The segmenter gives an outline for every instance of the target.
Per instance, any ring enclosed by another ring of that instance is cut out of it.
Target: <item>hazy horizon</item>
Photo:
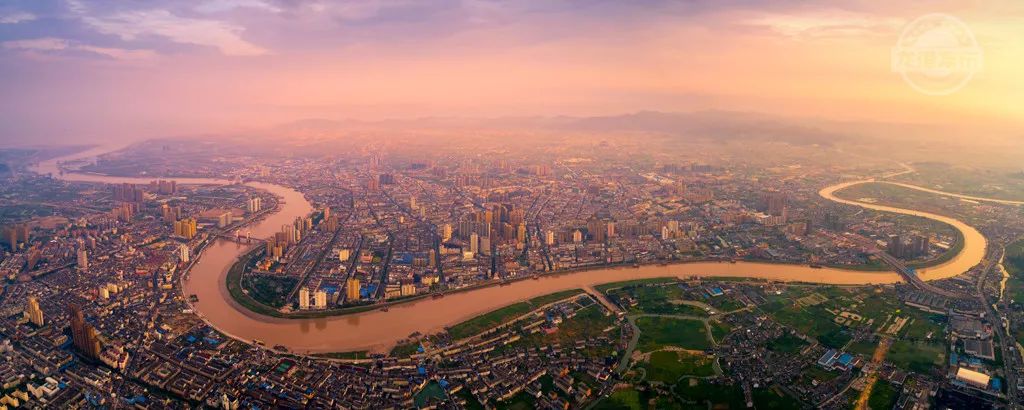
[[[0,9],[0,88],[5,89],[0,117],[0,145],[137,140],[167,136],[233,134],[311,118],[369,121],[424,118],[601,117],[648,111],[671,112],[732,111],[814,120],[931,125],[962,129],[976,127],[1010,136],[1018,131],[1024,89],[1016,77],[1024,68],[1019,39],[1024,37],[1024,5],[1009,1],[974,4],[950,1],[929,1],[898,5],[851,1],[822,6],[793,2],[645,2],[636,5],[605,2],[378,1],[351,3],[257,0],[221,0],[139,3],[72,1],[8,1]],[[936,12],[963,21],[983,54],[983,63],[967,84],[946,96],[926,95],[908,84],[892,67],[892,54],[910,22]]]

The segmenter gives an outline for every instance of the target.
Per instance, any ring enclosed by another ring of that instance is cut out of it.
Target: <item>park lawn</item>
[[[942,343],[913,342],[905,340],[899,340],[893,344],[886,359],[902,369],[926,374],[930,374],[934,370],[942,367],[945,361],[946,355],[946,349]]]
[[[707,355],[675,351],[656,351],[651,354],[648,363],[644,366],[648,380],[661,382],[671,385],[684,376],[708,377],[714,374],[713,358]]]
[[[702,321],[693,319],[684,319],[660,317],[641,317],[636,319],[636,324],[640,331],[638,347],[642,352],[649,352],[661,349],[666,346],[675,346],[690,350],[705,350],[711,347],[706,328]]]
[[[879,379],[875,383],[868,400],[868,407],[875,410],[891,409],[894,405],[899,396],[899,391],[890,383],[884,380]]]

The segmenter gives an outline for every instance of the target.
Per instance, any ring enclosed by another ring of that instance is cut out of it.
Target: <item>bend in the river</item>
[[[250,311],[236,303],[227,291],[225,278],[228,270],[241,254],[251,247],[226,240],[217,240],[204,250],[190,272],[189,279],[182,282],[183,295],[195,294],[200,300],[194,304],[195,311],[209,324],[227,335],[246,342],[258,340],[269,346],[282,345],[297,353],[337,352],[361,350],[384,351],[414,332],[431,333],[503,306],[537,296],[559,291],[624,280],[661,277],[718,276],[763,278],[773,280],[852,285],[900,282],[899,276],[892,272],[871,272],[781,264],[745,262],[731,263],[702,262],[657,266],[606,268],[543,276],[539,279],[514,282],[506,286],[495,286],[451,294],[439,299],[427,298],[393,306],[387,311],[375,310],[341,316],[311,319],[288,319],[263,316]],[[840,199],[833,194],[839,190],[874,180],[863,180],[834,185],[821,190],[819,195],[835,202],[877,210],[924,217],[949,224],[963,233],[964,249],[949,261],[920,271],[920,275],[928,281],[960,275],[981,261],[986,247],[986,240],[976,229],[956,219],[924,212]],[[283,198],[279,211],[249,226],[255,237],[270,236],[282,225],[311,212],[312,207],[302,194],[292,189],[273,184],[252,182],[246,184],[272,193]],[[115,183],[146,183],[153,178],[114,177],[91,174],[67,173],[59,175],[56,159],[39,164],[36,170],[72,181]],[[181,184],[224,184],[225,180],[194,178],[175,178]],[[104,151],[93,150],[59,159],[66,160],[98,155]]]

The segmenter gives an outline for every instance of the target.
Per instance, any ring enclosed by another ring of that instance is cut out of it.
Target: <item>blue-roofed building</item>
[[[844,370],[849,370],[852,366],[854,360],[854,356],[848,353],[841,353],[834,364],[835,367],[840,368]]]
[[[826,353],[819,358],[818,363],[821,366],[826,368],[831,369],[837,358],[839,354],[835,349],[829,349]]]
[[[724,291],[719,287],[712,287],[714,288],[707,289],[707,292],[710,296],[715,297],[724,295]]]

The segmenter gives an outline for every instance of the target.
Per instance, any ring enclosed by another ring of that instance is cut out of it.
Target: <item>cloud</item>
[[[2,44],[4,48],[9,49],[31,51],[55,51],[64,50],[69,47],[69,43],[67,40],[49,37],[45,38],[5,41]]]
[[[157,54],[152,50],[141,49],[135,50],[107,47],[101,47],[86,45],[79,45],[75,49],[96,54],[117,60],[124,61],[144,61],[151,60],[157,57]]]
[[[767,14],[751,20],[747,22],[756,26],[767,27],[781,35],[797,38],[827,38],[861,36],[866,37],[891,34],[903,25],[904,21],[900,19],[839,10],[829,11],[819,11],[809,13],[793,14]]]
[[[27,12],[15,12],[13,13],[4,15],[0,15],[0,24],[14,24],[36,20],[37,18],[35,15]]]
[[[244,28],[224,21],[197,19],[176,16],[166,9],[119,12],[105,17],[84,16],[83,21],[100,33],[114,35],[125,41],[135,40],[147,36],[158,36],[177,43],[215,47],[227,56],[250,56],[267,54],[267,50],[240,38]]]
[[[48,37],[44,38],[4,41],[2,45],[4,49],[17,50],[33,53],[39,53],[55,55],[68,55],[82,52],[101,56],[105,58],[122,61],[146,61],[156,57],[156,53],[151,50],[140,49],[136,50],[108,47],[101,47],[84,44],[59,38]]]
[[[195,10],[202,13],[217,13],[230,11],[244,8],[253,9],[277,13],[282,11],[282,9],[270,3],[260,0],[210,0],[196,7]]]

